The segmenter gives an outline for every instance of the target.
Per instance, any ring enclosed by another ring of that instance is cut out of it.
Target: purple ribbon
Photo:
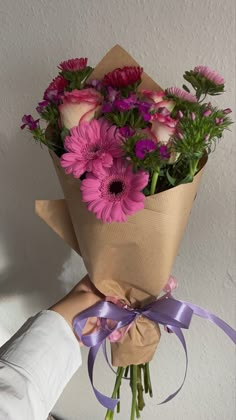
[[[169,292],[162,297],[142,308],[132,308],[120,307],[108,301],[102,301],[85,310],[75,317],[73,323],[73,327],[75,332],[85,346],[90,348],[88,359],[88,371],[91,383],[96,397],[101,404],[108,409],[113,410],[119,400],[108,397],[98,391],[93,384],[93,373],[95,360],[98,352],[101,346],[106,360],[109,365],[106,349],[106,338],[116,330],[129,325],[135,321],[138,317],[142,316],[157,324],[161,324],[165,326],[169,332],[173,332],[177,336],[181,343],[185,353],[186,361],[185,373],[182,383],[178,389],[164,400],[161,404],[165,403],[175,397],[184,385],[185,379],[187,374],[188,360],[187,348],[182,329],[188,329],[193,315],[196,315],[202,318],[210,321],[216,325],[236,344],[236,331],[221,319],[208,311],[196,305],[175,299]],[[87,335],[82,334],[87,320],[92,317],[100,318],[100,326],[97,332]],[[107,320],[115,321],[115,325],[111,328]]]

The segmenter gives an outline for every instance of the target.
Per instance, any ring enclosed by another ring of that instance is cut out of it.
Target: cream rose
[[[169,100],[165,100],[164,98],[166,95],[164,91],[157,91],[145,90],[141,90],[141,94],[152,102],[157,105],[155,108],[166,108],[170,113],[174,108],[175,104],[174,101]]]
[[[94,118],[95,114],[99,112],[103,98],[103,96],[93,88],[87,88],[89,89],[78,90],[76,89],[70,92],[65,92],[63,98],[63,103],[59,107],[60,116],[61,124],[62,125],[69,129],[73,127],[78,125],[81,121],[90,121]]]

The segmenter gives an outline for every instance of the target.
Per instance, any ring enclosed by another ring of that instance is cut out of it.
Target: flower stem
[[[116,375],[116,380],[114,388],[112,395],[112,398],[116,398],[118,393],[119,396],[119,391],[123,375],[125,368],[121,367],[119,367],[118,366]],[[105,420],[112,420],[114,416],[114,411],[110,410],[107,410],[106,417],[105,415]]]
[[[198,163],[199,163],[199,159],[195,159],[195,160],[190,161],[189,165],[190,173],[190,177],[193,178],[197,171]]]
[[[135,365],[131,365],[131,382],[132,396],[132,400],[131,413],[130,420],[135,420],[137,404],[136,397],[137,399],[137,366]]]
[[[153,397],[152,387],[150,375],[149,363],[147,363],[145,364],[146,370],[147,380],[149,393],[150,397]]]
[[[150,191],[150,195],[154,195],[156,191],[156,187],[158,179],[159,174],[158,172],[154,172],[152,178]]]
[[[142,411],[145,405],[143,395],[143,389],[142,380],[141,369],[142,369],[141,365],[138,365],[137,370],[137,382],[138,400],[138,408],[141,412]]]
[[[125,370],[124,377],[127,378],[129,373],[130,366],[127,366]]]

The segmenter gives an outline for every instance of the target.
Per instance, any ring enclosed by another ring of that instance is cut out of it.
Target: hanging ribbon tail
[[[93,383],[93,374],[94,366],[97,354],[101,346],[102,346],[104,356],[106,361],[111,369],[115,373],[108,359],[106,348],[106,339],[116,331],[124,327],[130,326],[139,316],[143,316],[156,323],[164,325],[169,332],[173,332],[178,338],[185,352],[186,364],[183,381],[176,391],[159,404],[163,404],[173,399],[180,391],[184,385],[187,373],[188,363],[188,357],[186,344],[184,336],[182,332],[182,328],[187,329],[190,327],[192,316],[196,315],[202,318],[210,321],[216,325],[236,344],[236,331],[221,319],[208,311],[198,306],[191,303],[174,299],[170,292],[165,295],[143,308],[129,308],[121,307],[109,301],[102,301],[85,310],[75,317],[73,321],[73,327],[75,332],[84,344],[90,348],[88,359],[88,369],[90,381],[96,397],[99,402],[105,407],[113,411],[119,400],[108,397],[99,392],[95,387]],[[92,317],[97,317],[100,321],[100,326],[96,332],[87,335],[82,333],[87,320]],[[115,325],[110,326],[109,320],[115,321]]]
[[[167,325],[167,328],[177,336],[181,343],[183,347],[185,353],[185,357],[186,361],[185,364],[185,371],[183,380],[179,388],[172,394],[168,396],[165,400],[158,404],[159,405],[161,405],[170,401],[179,393],[184,385],[186,379],[188,366],[188,359],[187,348],[184,336],[180,328],[175,327]]]
[[[208,311],[194,304],[187,302],[183,302],[185,303],[192,309],[194,314],[204,319],[208,320],[217,326],[236,344],[236,331],[220,318]]]
[[[116,373],[115,368],[114,370],[110,362],[107,354],[106,341],[105,339],[102,343],[103,354],[106,361],[108,365],[114,374],[116,375]]]
[[[93,381],[93,373],[95,360],[98,352],[101,346],[101,343],[90,348],[89,354],[88,357],[88,371],[93,390],[97,399],[104,407],[113,411],[119,401],[118,399],[113,399],[99,392],[95,387]]]

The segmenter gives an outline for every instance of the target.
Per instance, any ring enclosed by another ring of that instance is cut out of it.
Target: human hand
[[[104,295],[99,292],[95,287],[90,280],[87,274],[67,295],[58,302],[49,308],[49,310],[53,310],[63,316],[72,329],[73,318],[79,313],[103,299]],[[97,321],[94,319],[90,319],[86,326],[85,333],[91,333],[96,327]]]

